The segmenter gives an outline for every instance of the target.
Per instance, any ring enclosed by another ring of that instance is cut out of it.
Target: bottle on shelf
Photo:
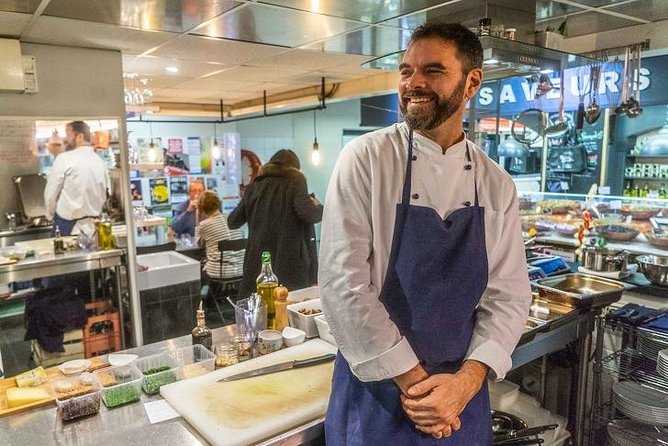
[[[659,190],[659,198],[662,199],[667,199],[668,197],[668,192],[666,189],[666,188],[665,184],[662,184]]]
[[[275,330],[281,331],[290,324],[288,322],[287,305],[287,298],[289,291],[285,286],[280,285],[274,290],[275,318]]]
[[[260,273],[256,280],[256,289],[262,300],[267,306],[267,328],[273,329],[275,327],[276,309],[275,311],[274,296],[275,290],[278,286],[278,278],[273,272],[271,261],[271,255],[269,251],[263,251],[261,256],[262,268]]]
[[[636,184],[633,189],[631,193],[631,197],[640,197],[640,187]]]
[[[56,255],[65,253],[64,240],[62,239],[60,230],[58,226],[59,225],[56,225],[55,232],[54,241],[53,239],[54,253]]]
[[[196,312],[196,317],[197,323],[196,327],[192,331],[192,345],[200,344],[207,349],[211,350],[212,346],[212,333],[210,329],[205,325],[205,312],[203,308],[203,301],[200,301],[199,309]]]
[[[647,183],[646,182],[643,188],[640,193],[640,197],[644,198],[648,197],[650,191]]]
[[[625,187],[623,190],[622,195],[625,197],[631,197],[632,195],[631,185],[630,182],[627,182]]]

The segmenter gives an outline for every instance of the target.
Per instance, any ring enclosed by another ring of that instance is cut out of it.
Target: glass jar
[[[253,354],[253,343],[246,336],[242,335],[237,335],[234,339],[234,343],[236,348],[237,358],[239,362],[247,360],[252,358]]]
[[[215,363],[216,367],[225,367],[239,363],[238,362],[237,349],[235,344],[220,344],[215,347],[215,352],[216,356]]]

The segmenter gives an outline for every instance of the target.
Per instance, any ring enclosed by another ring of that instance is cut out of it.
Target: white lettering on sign
[[[608,71],[603,73],[602,80],[599,86],[599,94],[606,94],[606,92],[614,93],[618,93],[620,91],[616,84],[620,77],[618,72],[612,71]]]
[[[507,84],[502,87],[500,94],[500,98],[499,100],[501,104],[508,102],[512,102],[513,103],[517,102],[516,97],[513,91],[512,86],[511,84]]]
[[[479,104],[484,106],[492,104],[494,96],[493,95],[493,89],[490,87],[482,87],[479,92]]]
[[[521,86],[524,94],[524,97],[526,101],[530,101],[534,100],[537,90],[538,85],[534,82],[530,83],[528,81],[526,82],[522,82]]]

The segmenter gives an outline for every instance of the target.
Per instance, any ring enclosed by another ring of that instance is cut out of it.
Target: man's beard
[[[434,93],[429,93],[425,91],[417,90],[405,93],[400,100],[400,110],[410,128],[414,130],[430,130],[435,128],[450,118],[458,109],[461,103],[464,93],[466,78],[464,77],[457,85],[451,95],[443,99],[437,98],[436,102],[429,103],[432,107],[427,107],[423,106],[413,107],[409,110],[408,105],[411,97],[433,97]]]

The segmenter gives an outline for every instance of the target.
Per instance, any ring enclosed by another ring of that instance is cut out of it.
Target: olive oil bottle
[[[203,301],[200,301],[199,308],[196,313],[197,325],[192,331],[192,345],[200,344],[204,347],[210,350],[212,349],[212,333],[210,329],[205,325],[205,312],[203,309]]]
[[[271,262],[271,255],[269,251],[263,251],[261,256],[262,262],[262,268],[260,274],[256,280],[256,289],[262,300],[267,306],[267,328],[274,329],[275,325],[276,312],[275,308],[274,297],[275,290],[278,286],[278,278],[273,272]]]

